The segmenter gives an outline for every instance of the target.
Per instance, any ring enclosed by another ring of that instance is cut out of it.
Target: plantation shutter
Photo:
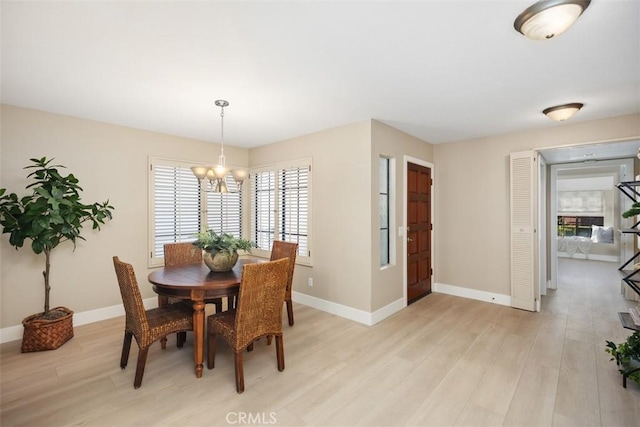
[[[309,162],[303,161],[294,166],[285,166],[260,169],[251,173],[253,205],[252,218],[252,238],[256,243],[259,250],[270,251],[274,240],[280,240],[298,243],[298,257],[310,257],[309,231],[310,227],[310,203],[311,169]]]
[[[308,206],[309,184],[309,166],[299,167],[284,169],[279,172],[281,177],[280,184],[281,203],[280,216],[280,239],[286,241],[298,243],[298,254],[304,256],[308,256],[309,249],[308,242],[308,222],[309,210]]]
[[[536,309],[535,285],[536,281],[536,266],[535,257],[536,251],[535,230],[536,188],[535,183],[536,173],[535,160],[532,151],[511,153],[510,158],[510,188],[511,254],[511,307],[532,311]]]
[[[237,238],[242,238],[242,190],[233,179],[232,175],[230,172],[226,178],[227,185],[229,193],[207,193],[206,227],[213,230],[217,233],[227,233],[232,235]]]
[[[258,248],[270,251],[274,239],[275,227],[275,198],[276,184],[275,182],[276,176],[274,171],[267,171],[255,173],[252,181],[254,188],[254,240]]]
[[[152,250],[152,258],[164,257],[163,247],[165,243],[170,243],[194,240],[195,234],[199,232],[201,216],[200,207],[200,194],[197,180],[189,168],[178,165],[152,164],[153,176],[153,230],[154,234]]]

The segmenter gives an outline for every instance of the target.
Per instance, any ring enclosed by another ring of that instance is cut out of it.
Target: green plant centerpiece
[[[235,265],[239,257],[238,250],[242,250],[251,253],[252,248],[257,247],[252,241],[240,238],[237,238],[230,234],[226,233],[219,234],[210,229],[197,234],[196,239],[193,243],[194,246],[203,250],[203,261],[213,272],[221,272],[230,271]]]
[[[45,253],[45,267],[43,272],[44,286],[44,311],[23,319],[24,332],[22,346],[22,352],[56,349],[73,336],[72,318],[73,312],[65,307],[57,307],[50,309],[50,257],[53,250],[63,242],[70,241],[75,251],[77,240],[86,240],[80,235],[84,223],[90,222],[93,229],[100,229],[100,225],[111,219],[113,207],[108,202],[88,204],[82,204],[80,194],[83,190],[78,184],[78,179],[72,174],[64,176],[57,170],[66,166],[51,164],[53,160],[43,157],[39,159],[30,159],[33,164],[24,168],[32,171],[26,178],[34,181],[25,187],[32,192],[20,198],[14,193],[8,194],[5,188],[0,188],[0,224],[3,228],[1,233],[10,233],[9,243],[17,249],[21,248],[26,240],[31,240],[31,250],[36,254]]]
[[[606,346],[605,351],[611,355],[613,360],[620,366],[619,371],[624,375],[640,385],[640,332],[636,331],[628,337],[626,341],[622,343],[616,344],[611,341],[606,341]]]

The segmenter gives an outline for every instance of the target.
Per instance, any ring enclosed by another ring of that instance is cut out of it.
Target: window
[[[597,190],[592,191],[558,191],[558,213],[573,215],[592,215],[599,214],[599,216],[603,215],[604,209],[604,198],[603,191]]]
[[[604,226],[604,218],[605,204],[603,191],[597,190],[590,191],[559,191],[557,196],[558,204],[557,232],[560,237],[578,236],[590,238],[592,233],[592,226]]]
[[[207,204],[205,229],[212,229],[218,233],[228,233],[238,238],[242,238],[242,190],[233,179],[232,175],[229,173],[226,180],[229,193],[206,193]]]
[[[305,160],[292,164],[257,168],[251,172],[252,193],[252,239],[257,245],[255,252],[266,256],[270,250],[274,240],[280,240],[298,243],[298,262],[310,264],[310,236],[311,164],[310,160]]]
[[[379,204],[380,210],[379,214],[380,218],[380,265],[385,266],[390,264],[390,226],[389,222],[390,214],[389,210],[390,204],[390,159],[385,157],[380,157],[379,162]]]
[[[225,232],[240,238],[242,234],[242,192],[221,194],[201,192],[197,180],[186,162],[155,158],[150,158],[149,177],[150,221],[150,259],[149,266],[163,265],[164,243],[192,241],[199,231],[211,228],[218,232]],[[227,183],[230,191],[240,191],[229,173]]]
[[[558,236],[565,237],[577,236],[591,238],[592,236],[592,226],[604,226],[604,216],[563,216],[559,215],[557,222]]]

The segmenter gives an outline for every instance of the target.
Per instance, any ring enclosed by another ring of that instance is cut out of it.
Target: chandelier
[[[237,185],[239,190],[248,175],[246,169],[228,169],[226,165],[226,159],[224,153],[224,108],[228,106],[229,102],[225,100],[216,100],[215,105],[221,108],[221,150],[218,159],[218,164],[214,166],[196,166],[190,167],[193,173],[199,181],[199,186],[201,191],[220,193],[225,193],[229,192],[226,180],[228,173],[232,174],[233,178]]]

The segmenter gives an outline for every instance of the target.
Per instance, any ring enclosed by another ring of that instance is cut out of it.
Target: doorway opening
[[[616,270],[622,261],[633,254],[635,245],[633,237],[617,232],[626,225],[620,214],[630,207],[631,201],[615,187],[618,182],[635,180],[634,169],[634,158],[640,146],[639,141],[588,145],[539,150],[542,157],[548,165],[546,177],[548,184],[540,190],[548,206],[540,211],[540,216],[546,218],[547,225],[544,230],[547,237],[546,254],[540,253],[548,263],[546,271],[541,271],[541,281],[550,289],[562,288],[564,278],[599,269],[606,275],[606,271]],[[571,149],[578,150],[571,156],[567,155]],[[575,268],[576,264],[584,264],[585,268]]]

